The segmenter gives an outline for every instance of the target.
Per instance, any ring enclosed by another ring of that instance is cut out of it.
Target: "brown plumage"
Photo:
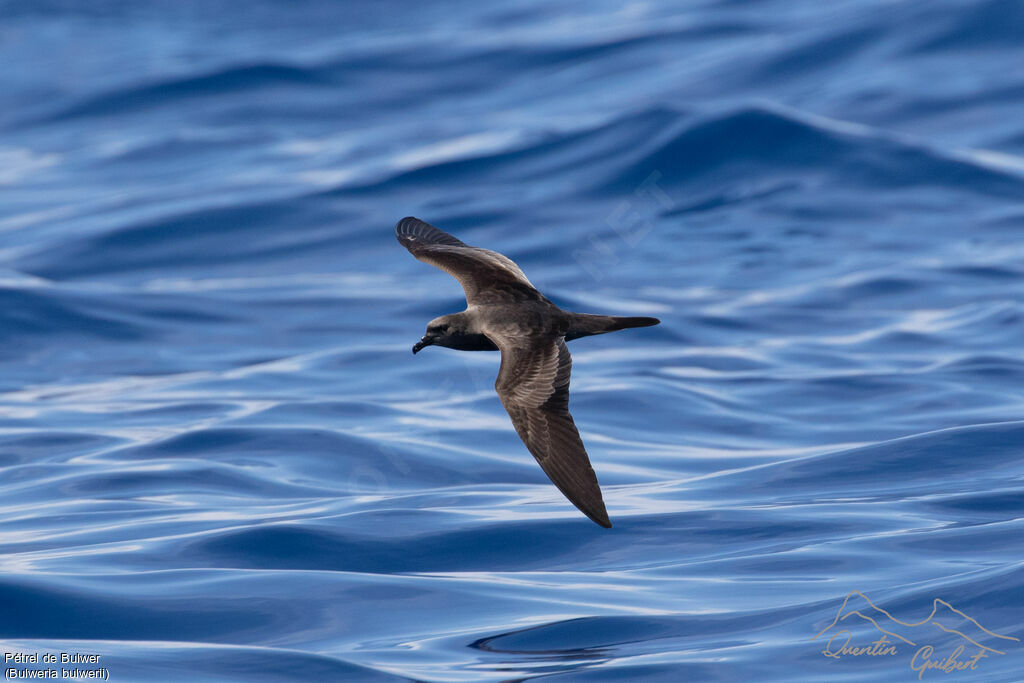
[[[572,360],[565,342],[572,339],[634,327],[657,325],[657,318],[604,316],[562,311],[539,292],[515,263],[499,253],[468,245],[421,220],[407,216],[396,224],[397,240],[417,258],[450,274],[464,287],[468,308],[460,313],[443,316],[428,323],[427,333],[413,348],[414,353],[431,344],[462,350],[501,350],[501,366],[494,386],[520,438],[558,489],[589,518],[604,527],[611,527],[598,481],[568,407]]]

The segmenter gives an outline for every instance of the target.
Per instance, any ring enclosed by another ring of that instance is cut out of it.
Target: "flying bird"
[[[569,409],[569,387],[572,362],[566,342],[585,336],[659,324],[658,318],[593,315],[564,311],[541,294],[513,261],[500,253],[472,246],[417,218],[407,216],[396,224],[396,238],[415,257],[448,273],[462,285],[467,302],[467,310],[438,317],[428,323],[424,337],[411,348],[414,354],[431,345],[469,351],[501,350],[501,364],[494,387],[520,438],[556,487],[584,514],[602,527],[612,527],[599,484]]]

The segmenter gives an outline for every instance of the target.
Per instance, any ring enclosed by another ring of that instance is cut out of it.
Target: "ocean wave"
[[[418,168],[368,183],[352,182],[329,192],[343,197],[358,192],[389,193],[427,183],[468,181],[474,178],[491,178],[490,182],[543,182],[544,177],[561,177],[559,187],[572,193],[621,195],[644,187],[654,173],[658,186],[682,195],[731,175],[748,187],[760,180],[770,182],[768,193],[806,191],[827,184],[836,188],[886,189],[892,192],[902,188],[942,187],[957,193],[968,192],[1007,198],[1019,197],[1024,176],[984,161],[983,156],[937,149],[918,140],[836,120],[814,116],[771,104],[757,104],[699,116],[669,107],[656,107],[623,115],[596,127],[546,134],[538,140],[509,144],[508,148],[463,159],[424,164]],[[723,204],[721,200],[704,199],[688,209],[694,211]],[[679,213],[682,209],[667,207],[666,213]]]
[[[905,620],[924,619],[939,597],[998,634],[1019,631],[1022,407],[1022,148],[1020,47],[1011,39],[1020,10],[1007,1],[820,4],[718,0],[679,11],[663,4],[350,5],[327,2],[184,2],[162,8],[99,0],[84,7],[56,1],[11,6],[0,34],[11,67],[1,70],[0,281],[0,629],[7,650],[96,652],[114,680],[766,680],[888,680],[906,673],[908,656],[829,661],[815,637],[858,592]],[[660,317],[660,326],[573,341],[572,412],[603,489],[614,528],[597,529],[552,486],[516,434],[493,388],[501,354],[410,349],[430,319],[466,306],[459,283],[409,256],[394,239],[394,220],[410,214],[514,259],[550,299],[572,311]],[[1019,680],[1018,643],[980,663],[985,680]],[[926,642],[951,652],[956,637],[933,626]],[[859,646],[875,639],[868,622],[848,629]]]
[[[91,95],[76,103],[69,105],[32,122],[52,124],[83,117],[112,117],[151,112],[155,109],[181,106],[185,102],[197,99],[230,97],[241,91],[257,91],[272,88],[323,86],[331,85],[332,81],[323,71],[287,64],[265,63],[230,66],[205,74],[191,74],[180,77],[127,86],[97,95]]]

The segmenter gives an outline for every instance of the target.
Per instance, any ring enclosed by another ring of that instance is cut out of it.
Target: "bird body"
[[[426,346],[437,345],[459,350],[500,350],[502,361],[494,387],[518,434],[550,479],[575,506],[600,526],[611,527],[599,485],[568,407],[571,358],[565,341],[618,330],[659,324],[657,318],[608,316],[565,312],[541,294],[513,261],[498,253],[468,245],[419,219],[407,216],[396,224],[396,238],[418,259],[448,272],[464,287],[468,307],[462,312],[441,316],[428,323],[426,334],[413,348],[414,355]]]
[[[566,341],[619,330],[652,325],[654,318],[595,315],[564,311],[546,299],[542,302],[524,302],[520,305],[514,323],[520,329],[510,329],[511,334],[521,334],[524,326],[532,331],[539,325],[546,326],[549,320],[558,321],[559,325],[552,331],[560,331],[564,321],[564,336]],[[464,312],[437,317],[428,327],[447,326],[447,332],[433,337],[430,344],[465,351],[495,351],[499,350],[484,329],[489,326],[495,333],[500,333],[502,326],[508,326],[507,310],[505,304],[483,304],[469,307]]]

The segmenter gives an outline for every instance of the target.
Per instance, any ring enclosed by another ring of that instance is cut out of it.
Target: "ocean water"
[[[5,671],[44,670],[62,653],[95,654],[112,681],[723,681],[1024,680],[1024,208],[1024,6],[1017,0],[573,2],[120,1],[0,1],[0,574],[0,650],[40,658],[38,663],[5,662]],[[498,354],[410,349],[430,319],[465,306],[453,279],[415,260],[394,240],[393,223],[414,214],[470,242],[506,253],[558,304],[579,311],[661,317],[661,326],[575,341],[571,407],[603,487],[614,529],[599,529],[562,498],[520,443],[493,390]],[[961,647],[962,670],[923,669]],[[885,635],[894,653],[854,653]]]

